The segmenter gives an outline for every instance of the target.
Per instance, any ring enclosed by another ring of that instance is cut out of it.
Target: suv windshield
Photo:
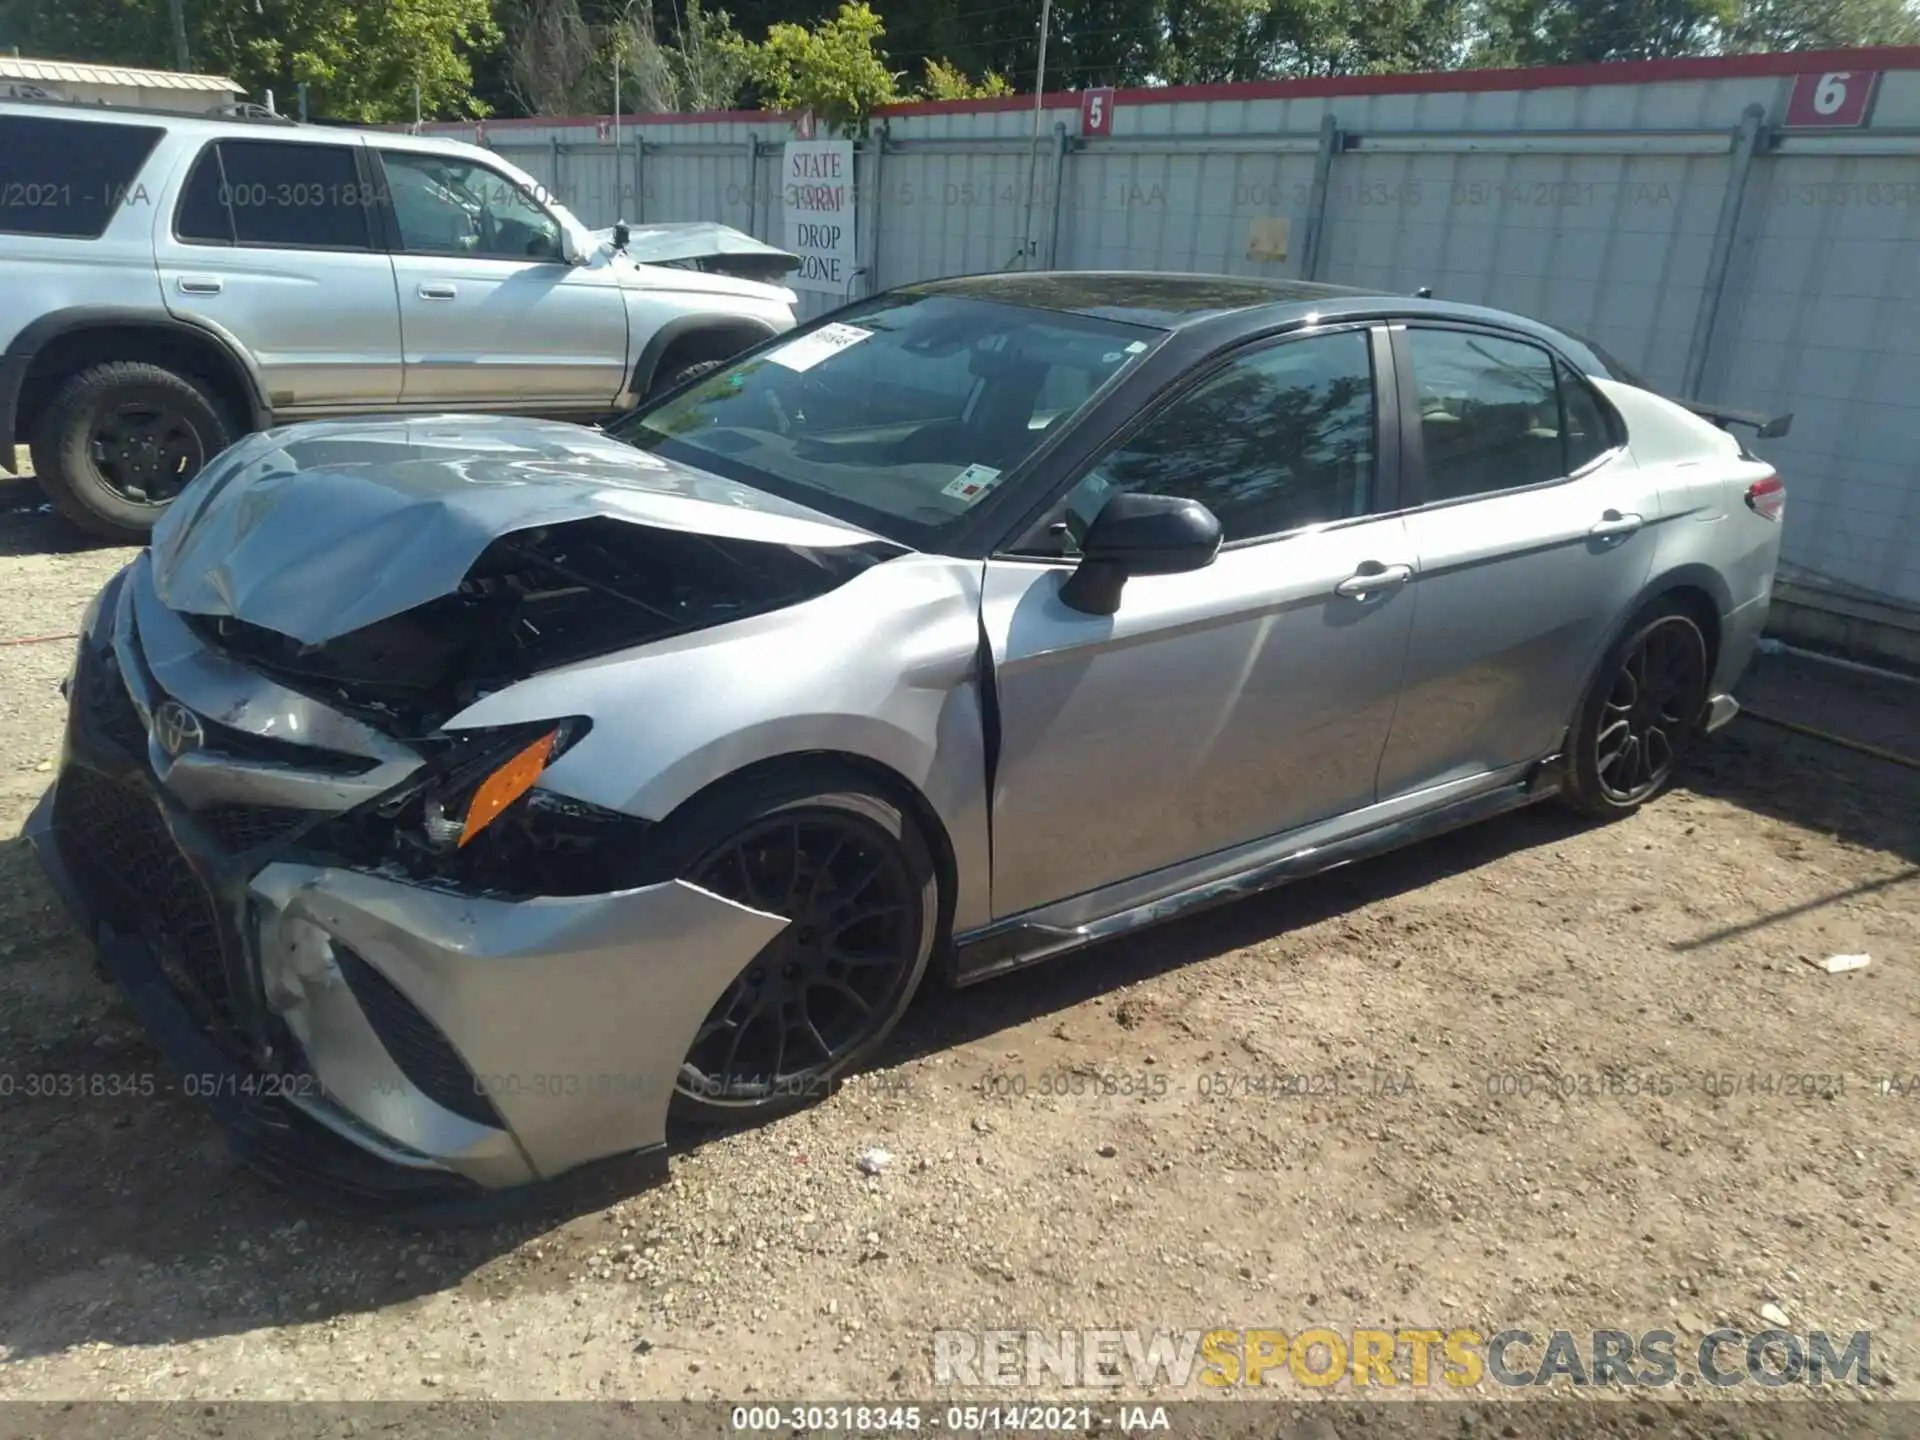
[[[659,405],[612,425],[609,433],[642,449],[729,476],[921,549],[934,546],[1055,428],[1084,407],[1097,390],[1164,338],[1164,331],[1076,315],[941,294],[900,294],[875,299],[715,373]]]

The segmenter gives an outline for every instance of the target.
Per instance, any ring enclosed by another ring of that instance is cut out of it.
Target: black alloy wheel
[[[1676,762],[1697,724],[1706,697],[1705,648],[1698,628],[1685,616],[1669,615],[1640,631],[1612,677],[1594,739],[1594,765],[1603,795],[1616,806],[1636,805],[1658,791],[1671,777]]]
[[[116,495],[137,504],[161,506],[175,498],[208,459],[205,443],[189,416],[162,396],[126,400],[97,414],[87,440],[91,457],[102,478]]]
[[[706,1116],[729,1112],[759,1115],[789,1109],[826,1095],[835,1076],[893,1025],[924,965],[925,889],[898,840],[873,820],[848,808],[804,806],[780,810],[747,826],[690,871],[691,883],[747,907],[783,916],[791,923],[737,976],[703,1022],[682,1065],[677,1093]]]

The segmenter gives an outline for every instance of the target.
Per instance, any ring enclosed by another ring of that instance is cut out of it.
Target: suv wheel
[[[33,435],[31,449],[37,477],[54,505],[74,523],[103,538],[127,544],[143,544],[161,512],[208,460],[232,443],[234,432],[212,397],[200,384],[152,364],[115,361],[85,369],[66,381],[46,408]]]
[[[687,363],[662,372],[656,378],[647,398],[653,398],[690,383],[722,367],[726,362],[717,358]]]

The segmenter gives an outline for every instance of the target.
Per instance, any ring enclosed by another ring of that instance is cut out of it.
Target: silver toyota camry
[[[668,1119],[753,1120],[818,1098],[880,1045],[928,974],[962,985],[1174,915],[1552,796],[1604,819],[1658,793],[1690,741],[1724,723],[1766,613],[1781,531],[1783,483],[1729,427],[1781,434],[1787,422],[1662,399],[1585,341],[1513,315],[1421,298],[1231,277],[1064,273],[984,276],[899,288],[774,339],[604,430],[472,415],[316,423],[252,435],[207,466],[91,608],[73,667],[64,763],[33,830],[45,863],[152,1030],[264,1161],[383,1200],[515,1188],[615,1155],[663,1167]]]

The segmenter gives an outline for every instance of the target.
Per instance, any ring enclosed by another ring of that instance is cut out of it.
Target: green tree
[[[1920,13],[1906,0],[1743,0],[1736,10],[1725,45],[1732,52],[1779,52],[1871,46],[1920,44]]]
[[[230,76],[257,102],[271,88],[281,109],[291,110],[298,82],[308,82],[312,113],[361,123],[412,119],[416,84],[424,114],[443,116],[483,113],[473,94],[472,56],[500,44],[488,0],[191,0],[186,12],[190,58],[196,69]],[[13,0],[6,12],[14,43],[35,56],[171,68],[176,64],[165,0]]]
[[[989,70],[980,81],[975,81],[961,69],[935,57],[927,57],[924,61],[924,79],[919,92],[923,98],[934,100],[956,100],[1004,96],[1014,93],[1011,84],[999,73]]]
[[[1472,53],[1472,63],[1483,65],[1539,65],[1664,58],[1709,53],[1718,48],[1735,17],[1734,0],[1491,0],[1478,18],[1480,33]]]
[[[837,15],[811,28],[785,22],[770,26],[764,42],[740,42],[737,51],[744,70],[758,90],[763,104],[778,110],[812,109],[828,127],[845,132],[862,129],[875,108],[902,99],[897,80],[878,44],[885,34],[882,21],[863,0],[845,0]]]

